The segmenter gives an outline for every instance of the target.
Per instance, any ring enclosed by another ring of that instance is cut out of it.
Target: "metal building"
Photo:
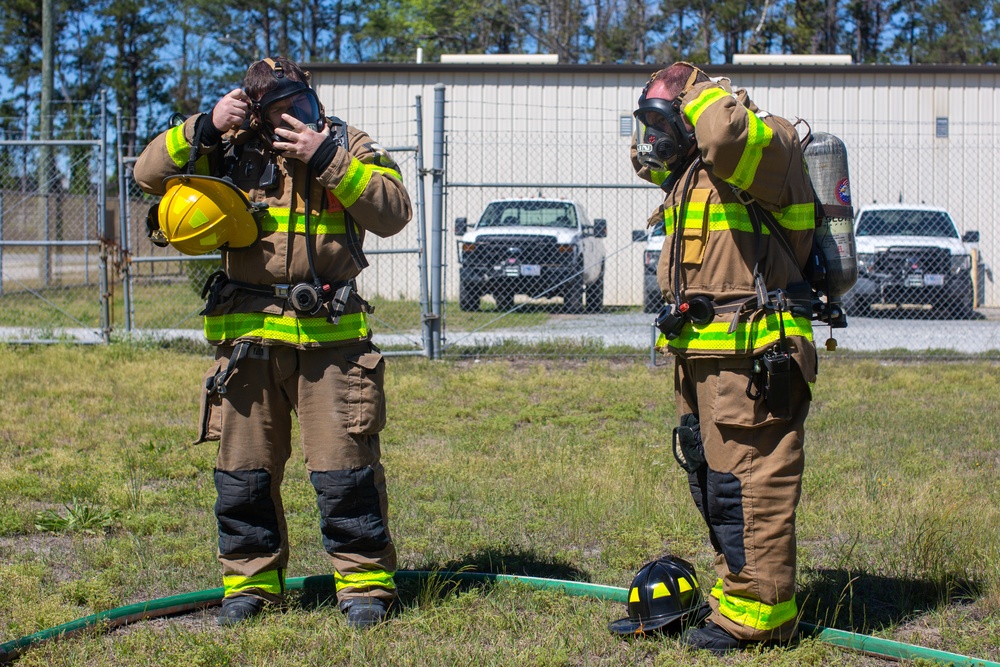
[[[653,68],[633,65],[335,64],[307,64],[326,110],[375,135],[386,146],[415,143],[415,98],[422,98],[424,161],[430,166],[431,108],[435,85],[444,85],[446,107],[445,226],[450,229],[455,217],[476,219],[486,202],[497,197],[539,195],[581,199],[592,216],[609,220],[606,303],[624,305],[641,303],[641,249],[631,242],[631,230],[641,228],[662,197],[656,189],[635,179],[628,158],[634,101]],[[872,202],[926,203],[949,208],[961,231],[980,230],[980,250],[988,265],[1000,267],[1000,229],[994,215],[1000,192],[996,157],[1000,136],[996,118],[1000,108],[1000,68],[991,66],[748,65],[705,66],[708,75],[729,77],[735,88],[744,87],[761,109],[792,119],[806,118],[813,131],[833,132],[846,142],[850,159],[852,199],[856,208]],[[376,276],[374,292],[412,297],[415,292],[401,277],[407,274],[387,264],[383,280]],[[447,297],[457,297],[454,237],[447,236]],[[998,306],[1000,290],[987,283],[984,302]]]

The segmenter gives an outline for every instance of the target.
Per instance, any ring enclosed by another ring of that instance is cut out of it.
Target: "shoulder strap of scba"
[[[368,267],[369,263],[364,253],[362,243],[358,229],[349,213],[345,209],[344,214],[347,239],[347,247],[358,270],[362,270]],[[343,150],[348,150],[348,134],[347,123],[338,117],[326,117],[326,122],[330,126],[331,136],[336,144]]]

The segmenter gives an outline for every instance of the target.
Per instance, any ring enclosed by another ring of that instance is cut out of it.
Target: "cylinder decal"
[[[839,180],[836,187],[836,197],[838,202],[843,205],[851,205],[851,200],[850,187],[848,178],[846,176]]]

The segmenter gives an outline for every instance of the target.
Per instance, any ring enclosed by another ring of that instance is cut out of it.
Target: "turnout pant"
[[[688,475],[692,496],[709,529],[710,538],[716,553],[714,567],[718,578],[708,598],[713,611],[710,619],[735,636],[747,640],[788,639],[795,631],[798,616],[795,598],[796,555],[795,521],[804,464],[803,437],[811,390],[797,366],[792,374],[790,419],[778,419],[771,414],[763,398],[752,399],[746,394],[754,360],[750,358],[676,358],[675,387],[680,423],[691,422],[691,414],[698,420],[707,465]],[[809,379],[814,379],[814,369],[809,369]]]
[[[219,440],[219,449],[214,477],[217,490],[218,556],[222,564],[226,596],[246,594],[277,600],[284,591],[284,573],[290,557],[280,487],[291,451],[292,412],[297,413],[306,468],[317,495],[323,545],[333,563],[338,598],[369,596],[391,601],[396,595],[393,577],[396,567],[396,553],[387,524],[387,500],[385,476],[380,460],[379,433],[385,424],[384,359],[367,341],[351,345],[303,350],[285,346],[250,346],[228,376],[223,392],[211,389],[210,379],[226,373],[235,347],[219,347],[216,362],[206,376],[200,441]]]

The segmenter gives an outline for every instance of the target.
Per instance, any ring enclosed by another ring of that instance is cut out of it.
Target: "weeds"
[[[45,510],[38,513],[35,520],[35,528],[40,531],[53,533],[76,532],[88,534],[98,534],[110,529],[116,521],[117,513],[113,511],[94,508],[80,503],[75,497],[72,502],[64,505],[65,514],[61,514],[51,509]]]

